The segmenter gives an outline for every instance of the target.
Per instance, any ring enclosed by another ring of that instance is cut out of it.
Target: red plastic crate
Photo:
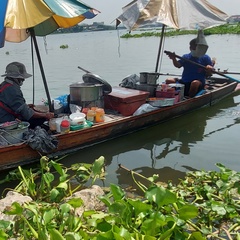
[[[145,103],[149,95],[149,92],[141,91],[133,89],[126,88],[120,87],[112,87],[112,92],[109,94],[104,96],[104,105],[105,109],[109,109],[117,111],[124,116],[129,116],[133,114],[141,105]]]
[[[178,91],[168,91],[170,92],[164,91],[156,91],[156,97],[159,98],[175,98],[174,104],[175,103],[176,103],[180,101],[180,92]]]
[[[161,98],[174,98],[175,96],[175,91],[168,91],[170,92],[164,91],[158,91],[157,89],[156,93],[156,97]]]

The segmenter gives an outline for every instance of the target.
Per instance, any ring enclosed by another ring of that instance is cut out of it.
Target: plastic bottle
[[[95,120],[97,123],[104,122],[105,118],[105,114],[104,109],[100,108],[97,108],[95,112],[96,112],[96,115]]]
[[[95,113],[98,108],[99,107],[91,107],[91,111],[92,109]]]
[[[162,91],[166,92],[168,87],[166,83],[164,81],[162,84]]]
[[[68,133],[70,130],[70,124],[69,120],[65,119],[63,120],[62,121],[60,126],[61,132],[62,133]]]
[[[53,118],[49,120],[49,127],[51,131],[56,131],[57,130],[56,123],[56,118]]]
[[[89,111],[88,109],[87,116],[87,120],[92,122],[96,122],[95,121],[96,112],[95,111],[90,109]]]

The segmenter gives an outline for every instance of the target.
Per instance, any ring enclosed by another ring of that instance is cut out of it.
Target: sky
[[[84,23],[100,22],[104,22],[104,24],[109,25],[113,24],[115,23],[115,19],[122,13],[122,7],[131,2],[131,0],[83,0],[81,1],[100,11],[101,13],[97,16],[91,20],[85,20]],[[217,7],[229,15],[240,15],[240,0],[209,0],[209,2]]]

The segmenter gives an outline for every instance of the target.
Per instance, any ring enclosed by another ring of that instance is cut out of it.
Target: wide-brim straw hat
[[[32,76],[31,74],[27,73],[25,65],[19,62],[11,62],[13,63],[9,63],[6,67],[6,69],[5,74],[4,74],[0,76],[4,77],[19,78],[24,79],[28,78]]]

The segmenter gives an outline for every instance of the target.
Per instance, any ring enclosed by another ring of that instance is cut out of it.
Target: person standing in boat
[[[172,61],[174,66],[178,68],[179,68],[183,67],[182,78],[180,79],[175,78],[173,79],[167,79],[166,84],[180,82],[178,83],[184,84],[185,88],[184,91],[184,95],[189,97],[193,97],[200,91],[204,89],[205,85],[205,79],[209,76],[211,76],[212,71],[214,64],[211,59],[207,54],[205,54],[199,57],[195,56],[194,54],[196,50],[197,46],[197,38],[195,38],[190,41],[190,50],[191,52],[182,56],[182,58],[195,62],[204,66],[205,66],[205,69],[196,65],[193,63],[186,61],[182,60],[184,59],[177,60],[175,53],[168,52],[166,53]]]
[[[26,121],[30,122],[30,128],[34,128],[41,125],[46,121],[54,117],[54,113],[49,112],[45,113],[35,111],[32,106],[27,104],[23,96],[21,89],[21,87],[26,78],[33,76],[28,73],[27,74],[25,65],[19,62],[12,62],[7,65],[5,74],[1,76],[6,78],[4,80],[0,85],[0,123],[17,120]]]

